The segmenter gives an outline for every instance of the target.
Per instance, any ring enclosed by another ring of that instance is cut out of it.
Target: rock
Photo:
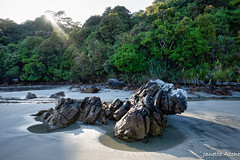
[[[150,127],[149,118],[149,114],[147,110],[142,106],[136,106],[134,107],[133,107],[117,122],[114,128],[115,132],[115,136],[116,136],[121,139],[126,140],[130,140],[132,139],[137,140],[141,140],[145,138],[143,137],[146,137]],[[147,112],[147,114],[144,113]]]
[[[191,92],[199,92],[200,91],[199,87],[196,87],[192,89]]]
[[[218,87],[211,85],[209,87],[204,89],[204,93],[205,92],[209,94],[222,95],[227,95],[232,96],[232,94],[230,90],[228,90],[232,87],[230,86],[220,86]]]
[[[34,114],[31,115],[33,116],[41,116],[46,112],[49,110],[40,110],[38,113]]]
[[[170,114],[177,114],[177,113],[179,114],[183,112],[187,109],[187,105],[186,101],[187,97],[187,92],[185,90],[181,89],[176,89],[178,90],[171,90],[167,96],[168,96],[168,98],[169,102],[168,100],[169,107],[168,105],[168,110],[165,110],[163,113],[167,115]]]
[[[29,91],[25,97],[25,99],[33,99],[38,97],[34,94],[30,92]]]
[[[39,111],[35,116],[40,116],[40,119],[50,130],[55,129],[63,128],[73,123],[77,120],[87,123],[93,124],[94,123],[100,123],[105,124],[106,122],[106,118],[105,113],[103,109],[103,105],[100,98],[98,97],[87,97],[82,100],[75,100],[68,98],[61,98],[56,102],[56,106],[55,109],[52,108],[48,110]]]
[[[109,88],[114,89],[122,89],[125,85],[126,84],[122,81],[120,81],[114,78],[110,78],[112,79],[109,79],[107,83],[108,83]]]
[[[3,84],[7,85],[11,83],[11,79],[8,77],[3,79]]]
[[[114,112],[113,117],[117,120],[116,124],[114,128],[115,136],[121,139],[129,141],[134,140],[142,140],[143,142],[147,142],[148,136],[161,136],[163,131],[166,126],[166,119],[164,115],[175,114],[179,114],[183,112],[187,109],[187,102],[186,104],[187,95],[186,91],[181,89],[174,89],[173,84],[167,83],[160,80],[150,81],[145,85],[141,87],[133,96],[118,109]],[[114,105],[114,101],[110,106]]]
[[[101,111],[101,109],[102,103],[100,98],[98,97],[86,97],[83,101],[83,105],[81,106],[84,106],[80,108],[80,115],[78,119],[79,120],[84,122],[85,123],[95,123],[95,122],[99,115]],[[102,116],[104,116],[103,114]]]
[[[167,83],[160,80],[150,81],[145,85],[141,86],[137,92],[131,96],[129,100],[124,102],[116,98],[110,105],[101,101],[100,97],[86,97],[81,100],[75,100],[68,98],[60,98],[56,103],[55,109],[50,109],[46,111],[41,111],[34,115],[40,116],[41,121],[45,123],[50,129],[56,129],[65,127],[77,120],[86,123],[94,124],[98,123],[102,124],[106,124],[106,117],[110,119],[114,119],[117,121],[114,127],[114,133],[116,137],[127,141],[140,140],[147,143],[148,137],[157,136],[161,136],[164,129],[167,125],[165,115],[178,114],[184,112],[187,108],[187,91],[180,89],[174,89],[173,84]]]
[[[228,88],[220,87],[222,88],[218,88],[212,92],[217,95],[227,95],[232,96],[231,90],[230,92]]]
[[[131,105],[130,101],[125,101],[127,102],[124,102],[122,106],[114,112],[113,117],[116,121],[117,119],[117,121],[127,113],[131,106]]]
[[[58,98],[65,97],[65,93],[62,91],[60,92],[58,92],[53,94],[48,98]]]
[[[69,89],[70,91],[75,92],[81,92],[81,86],[79,85],[75,86],[74,84],[74,86],[70,86]]]
[[[12,80],[13,83],[18,83],[19,81],[19,79],[17,78],[15,78],[13,79]]]
[[[121,107],[123,103],[120,99],[115,99],[107,108],[105,111],[107,118],[111,119],[112,120],[113,119],[113,115],[116,110],[120,108],[118,107]]]
[[[94,86],[89,86],[87,87],[82,89],[82,92],[85,93],[98,93],[99,90],[100,92],[100,89]]]

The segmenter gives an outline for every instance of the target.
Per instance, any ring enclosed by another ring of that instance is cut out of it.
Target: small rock
[[[65,93],[62,91],[60,92],[58,92],[53,94],[48,98],[58,98],[65,97]]]
[[[84,93],[97,93],[101,90],[100,89],[94,86],[88,86],[90,87],[83,88],[82,91]]]
[[[109,88],[114,89],[122,89],[125,85],[126,84],[122,81],[120,81],[114,78],[110,78],[112,79],[109,79],[107,83],[108,83]]]
[[[17,78],[15,78],[13,79],[12,80],[13,83],[18,83],[19,81],[19,79]]]
[[[33,99],[38,97],[34,94],[30,92],[28,92],[25,98],[26,99]]]

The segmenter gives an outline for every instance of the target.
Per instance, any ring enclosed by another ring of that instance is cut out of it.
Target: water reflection
[[[108,125],[107,129],[108,127],[106,134],[105,134],[99,138],[101,143],[106,146],[111,148],[120,150],[129,151],[139,152],[146,151],[158,151],[165,150],[169,148],[171,148],[181,143],[185,140],[185,136],[176,128],[170,125],[169,127],[164,130],[163,135],[160,137],[155,137],[149,138],[148,142],[146,143],[140,142],[142,141],[135,142],[131,142],[131,143],[123,141],[124,140],[117,139],[114,135],[113,129],[110,129]],[[110,124],[110,126],[112,125],[114,124]]]
[[[40,134],[52,133],[59,132],[64,132],[69,131],[76,130],[82,127],[78,124],[74,123],[75,124],[72,124],[65,128],[53,130],[49,130],[46,125],[42,124],[38,124],[28,127],[27,130],[33,133]]]

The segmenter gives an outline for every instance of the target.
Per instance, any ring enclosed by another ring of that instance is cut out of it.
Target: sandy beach
[[[0,160],[40,160],[44,159],[59,160],[84,160],[88,159],[93,160],[124,159],[135,160],[174,159],[240,159],[240,111],[239,100],[234,101],[222,100],[209,100],[207,101],[192,101],[188,102],[188,108],[186,112],[180,115],[169,115],[167,118],[169,127],[166,132],[170,134],[158,140],[154,140],[148,144],[143,144],[142,142],[134,143],[129,145],[120,141],[116,142],[110,138],[106,139],[101,139],[102,136],[109,131],[106,126],[88,125],[84,125],[80,123],[76,123],[64,129],[58,130],[54,132],[47,133],[41,131],[41,122],[36,121],[31,115],[41,110],[56,106],[54,103],[40,104],[11,104],[0,104]],[[165,145],[168,143],[173,145],[157,150],[151,146]],[[114,145],[121,150],[106,146],[106,144],[110,146]],[[122,92],[122,98],[128,97],[129,92],[125,95]],[[104,140],[104,144],[99,140]],[[182,140],[175,143],[178,139]],[[169,133],[173,130],[173,134]],[[170,137],[168,140],[166,137]]]

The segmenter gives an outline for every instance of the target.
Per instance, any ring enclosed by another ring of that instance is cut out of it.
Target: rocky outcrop
[[[65,93],[62,91],[60,92],[58,92],[53,94],[48,98],[58,98],[65,97]]]
[[[51,108],[48,110],[39,111],[35,116],[40,116],[40,120],[46,124],[50,130],[55,129],[63,128],[75,122],[76,120],[81,121],[85,123],[89,123],[91,124],[96,123],[100,123],[104,124],[106,123],[106,119],[104,110],[102,110],[102,103],[99,97],[87,97],[82,100],[75,100],[68,98],[61,98],[56,102],[56,106],[55,109]]]
[[[62,128],[78,120],[85,123],[94,124],[98,123],[105,124],[106,122],[106,118],[117,121],[114,128],[115,136],[120,139],[128,141],[137,140],[141,140],[146,143],[149,137],[156,136],[160,136],[166,126],[166,120],[165,115],[178,114],[184,112],[187,108],[187,102],[186,104],[187,95],[186,91],[174,88],[173,84],[166,83],[160,80],[150,81],[139,89],[136,93],[131,96],[129,100],[124,102],[119,99],[115,99],[110,105],[101,101],[100,97],[87,97],[81,100],[77,100],[61,98],[57,100],[55,109],[52,108],[48,110],[41,111],[34,115],[41,117],[40,120],[44,122],[50,129]]]
[[[25,97],[25,99],[33,99],[38,97],[34,94],[30,92],[29,91]]]
[[[126,84],[122,81],[120,81],[114,78],[110,78],[112,79],[109,79],[107,83],[108,83],[108,87],[112,89],[122,89],[125,85]]]
[[[130,109],[124,105],[123,105],[117,110],[113,113],[118,121],[119,117],[120,119],[116,124],[114,128],[115,134],[118,138],[126,140],[142,140],[146,143],[148,136],[159,136],[162,134],[163,130],[166,126],[166,119],[164,115],[175,114],[184,112],[187,108],[187,102],[186,104],[187,95],[185,91],[180,89],[174,89],[173,84],[166,83],[160,80],[150,81],[144,86],[142,86],[136,94],[132,95],[129,101],[127,101],[128,105],[126,106],[131,106]],[[124,117],[118,116],[120,112]]]

